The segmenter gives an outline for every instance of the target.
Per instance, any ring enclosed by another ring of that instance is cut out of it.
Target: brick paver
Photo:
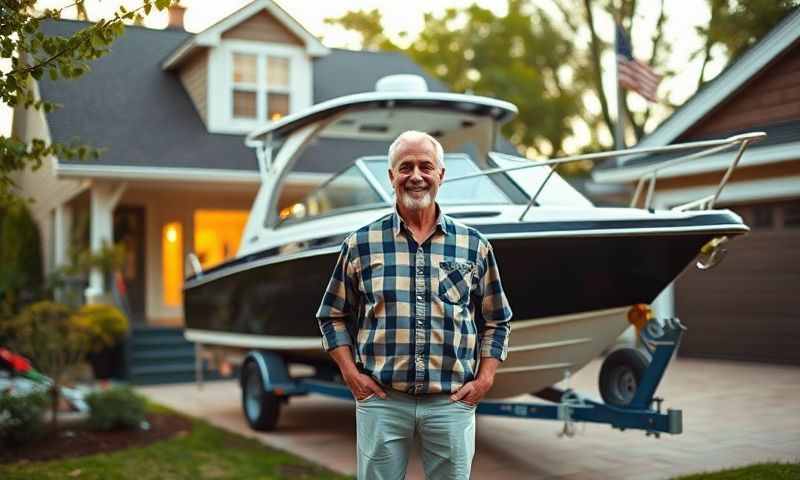
[[[556,422],[478,416],[477,455],[473,467],[473,478],[512,478],[574,480],[581,479],[661,479],[682,474],[721,469],[766,461],[800,461],[800,367],[780,366],[678,358],[670,366],[657,394],[666,399],[663,407],[683,409],[684,434],[656,439],[637,431],[620,432],[604,425],[579,425],[575,438],[557,438],[562,425]],[[140,388],[149,398],[189,414],[202,417],[217,426],[256,438],[268,445],[289,451],[337,471],[353,474],[355,469],[355,437],[353,403],[314,395],[293,399],[281,415],[278,432],[258,433],[249,430],[241,413],[239,388],[234,381],[208,383],[200,391],[193,385],[174,385]],[[572,378],[572,386],[583,393],[597,397],[596,380],[601,361],[595,361]],[[418,456],[414,456],[409,471],[408,479],[423,478]],[[520,400],[536,400],[519,396]]]

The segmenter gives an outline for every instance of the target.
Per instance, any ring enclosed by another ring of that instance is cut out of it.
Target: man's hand
[[[490,389],[492,385],[492,381],[483,380],[480,378],[476,378],[476,379],[465,384],[449,398],[453,401],[460,401],[472,405],[479,403]]]
[[[356,400],[362,400],[373,394],[377,395],[384,400],[386,395],[379,385],[369,376],[360,372],[357,368],[352,358],[350,347],[345,345],[333,349],[329,352],[331,356],[337,364],[342,374],[343,379],[354,396]]]
[[[492,387],[496,370],[500,363],[498,359],[490,357],[482,357],[480,363],[477,376],[474,380],[466,383],[450,397],[451,401],[459,401],[473,405],[479,403]]]
[[[345,382],[354,396],[356,400],[363,400],[372,395],[376,395],[383,399],[386,399],[386,394],[381,388],[371,377],[356,370],[355,372],[342,376]]]

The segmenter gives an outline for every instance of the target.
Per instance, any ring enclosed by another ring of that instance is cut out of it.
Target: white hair
[[[424,132],[412,130],[409,130],[402,133],[393,141],[388,150],[389,168],[392,168],[396,160],[395,155],[398,149],[403,142],[409,139],[408,137],[422,137],[430,141],[434,147],[436,160],[439,167],[444,169],[444,151],[442,146],[439,141],[432,136]]]

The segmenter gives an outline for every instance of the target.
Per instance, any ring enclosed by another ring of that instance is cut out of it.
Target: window
[[[163,226],[162,231],[162,278],[163,284],[162,297],[165,305],[176,307],[182,305],[182,292],[184,272],[183,271],[183,245],[182,224],[179,222],[172,222]]]
[[[784,222],[783,224],[785,228],[800,228],[800,203],[794,202],[796,203],[790,203],[784,204],[783,209],[783,216]]]
[[[288,114],[290,109],[290,67],[291,63],[289,58],[271,54],[257,53],[232,52],[231,91],[231,117],[236,120],[246,120],[261,122],[279,120]]]
[[[204,270],[214,266],[234,256],[238,250],[241,237],[248,218],[248,211],[236,210],[207,210],[199,209],[194,212],[194,250]]]

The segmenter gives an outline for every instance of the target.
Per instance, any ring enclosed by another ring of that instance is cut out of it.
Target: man
[[[317,315],[325,347],[339,367],[344,380],[356,399],[358,479],[404,479],[413,438],[419,433],[426,476],[433,479],[468,479],[474,452],[475,407],[492,386],[496,368],[506,358],[511,314],[490,244],[480,233],[445,216],[434,201],[445,174],[442,147],[436,139],[422,132],[410,131],[401,134],[389,148],[389,175],[396,197],[395,211],[351,234],[343,243],[342,250]]]

